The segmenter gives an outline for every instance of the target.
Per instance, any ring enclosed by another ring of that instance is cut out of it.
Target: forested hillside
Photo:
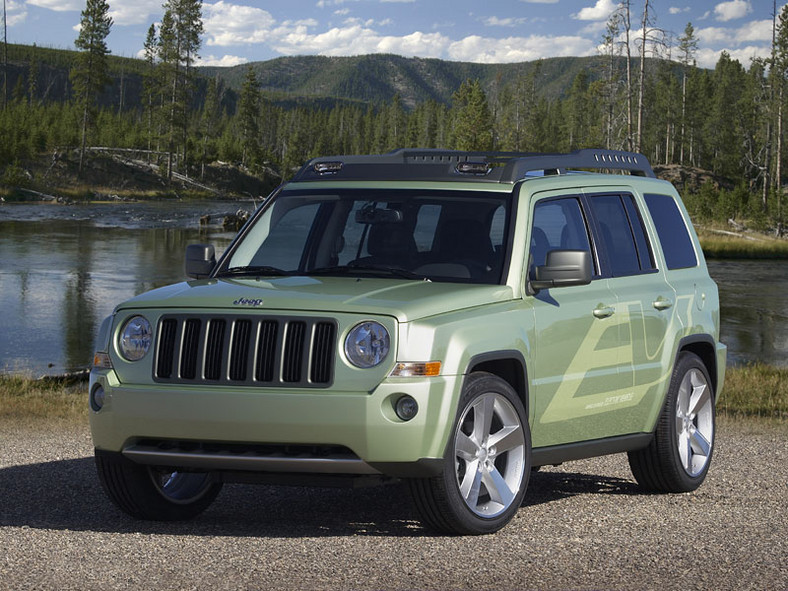
[[[631,77],[626,74],[627,59],[615,48],[591,58],[557,58],[519,64],[474,64],[384,55],[339,58],[314,56],[289,57],[228,68],[169,67],[153,26],[144,60],[107,56],[109,83],[97,93],[86,146],[140,151],[170,183],[173,173],[201,179],[209,162],[228,162],[254,175],[285,178],[310,157],[332,153],[377,153],[403,147],[552,152],[598,147],[639,151],[672,171],[696,217],[757,220],[758,226],[782,228],[781,186],[784,175],[776,134],[783,107],[775,88],[774,69],[765,60],[743,65],[724,53],[713,71],[693,66],[691,44],[679,61],[648,58],[641,78],[638,59],[630,59]],[[1,182],[8,186],[42,181],[22,173],[27,161],[57,153],[61,158],[80,146],[80,109],[75,98],[72,72],[81,52],[9,45],[1,123],[0,166],[5,167]],[[695,176],[674,169],[709,171],[718,181],[704,188],[681,181]]]

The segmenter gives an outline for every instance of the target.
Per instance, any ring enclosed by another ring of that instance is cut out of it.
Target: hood
[[[191,309],[224,309],[236,311],[263,310],[294,312],[351,313],[394,316],[402,323],[443,313],[513,299],[510,287],[497,285],[470,285],[421,281],[371,278],[286,277],[272,279],[211,279],[185,282],[149,291],[121,304],[117,309],[142,308]]]

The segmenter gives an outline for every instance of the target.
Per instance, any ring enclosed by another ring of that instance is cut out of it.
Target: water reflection
[[[719,286],[721,305],[721,340],[729,346],[729,363],[734,364],[759,361],[782,366],[788,365],[788,298],[788,261],[710,261],[709,266],[710,273]]]
[[[183,254],[187,244],[205,241],[214,242],[221,253],[233,236],[218,230],[212,233],[201,232],[196,223],[191,227],[141,227],[133,229],[116,227],[98,227],[91,219],[48,219],[40,221],[9,221],[0,220],[0,369],[34,374],[66,372],[88,367],[94,351],[94,339],[100,322],[119,302],[150,289],[183,280]]]

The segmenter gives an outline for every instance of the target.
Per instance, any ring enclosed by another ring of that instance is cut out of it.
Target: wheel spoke
[[[497,454],[500,455],[506,452],[520,448],[524,445],[524,437],[522,429],[519,424],[506,426],[495,433],[490,435],[489,440],[489,445],[497,447]]]
[[[711,444],[701,432],[693,429],[689,437],[691,449],[694,453],[707,457],[710,455],[711,448]]]
[[[476,442],[467,435],[461,432],[457,436],[455,444],[455,450],[456,456],[468,462],[473,461],[477,456],[477,452],[480,446]]]
[[[483,480],[491,499],[492,500],[506,508],[512,503],[515,495],[508,485],[506,481],[499,471],[494,466],[489,470],[485,470],[483,476]]]
[[[474,412],[474,416],[473,437],[479,445],[483,444],[490,433],[494,412],[494,407],[495,399],[494,395],[486,395],[481,397],[473,406]]]
[[[466,471],[463,480],[460,484],[460,492],[466,503],[470,508],[475,508],[478,502],[482,481],[482,473],[479,469],[479,461],[467,462]]]
[[[691,415],[697,415],[707,404],[711,403],[711,391],[704,382],[694,387],[688,405],[688,413]]]

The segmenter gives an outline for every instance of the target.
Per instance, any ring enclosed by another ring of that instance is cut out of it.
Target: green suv
[[[311,160],[259,208],[217,262],[212,245],[188,246],[184,270],[193,280],[147,292],[119,305],[101,327],[90,383],[91,426],[100,481],[111,500],[135,518],[163,520],[191,518],[209,506],[225,482],[336,486],[404,480],[425,526],[455,534],[490,534],[509,522],[520,507],[532,470],[544,465],[626,451],[636,481],[649,491],[690,492],[705,480],[714,448],[715,402],[723,386],[727,348],[719,342],[719,297],[681,199],[671,184],[658,180],[642,154],[587,149],[569,154],[494,154],[428,150],[402,150],[379,156],[338,156]]]

